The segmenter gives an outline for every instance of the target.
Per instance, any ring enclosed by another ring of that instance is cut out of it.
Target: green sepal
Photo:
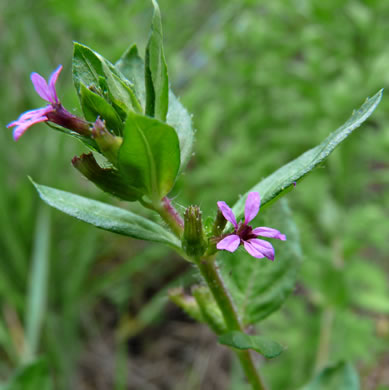
[[[124,127],[123,136],[124,140],[119,152],[119,169],[121,174],[125,175],[130,185],[137,189],[149,197],[153,202],[157,202],[170,192],[174,184],[180,165],[180,153],[178,137],[174,129],[168,125],[157,120],[130,112]]]
[[[274,358],[280,355],[285,348],[278,343],[263,336],[255,335],[249,335],[245,333],[238,331],[233,331],[219,336],[218,340],[221,344],[238,349],[243,350],[254,350],[269,359]]]
[[[126,183],[123,178],[116,169],[108,168],[103,168],[99,166],[92,153],[84,154],[79,157],[73,158],[72,163],[75,168],[83,174],[86,178],[92,182],[99,188],[105,192],[124,200],[129,201],[135,201],[141,199],[142,195],[139,191]]]

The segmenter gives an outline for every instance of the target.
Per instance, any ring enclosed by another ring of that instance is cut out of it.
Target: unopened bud
[[[218,209],[217,213],[213,226],[212,231],[212,235],[214,236],[218,236],[222,235],[224,229],[227,223],[227,221],[219,209]]]
[[[205,251],[207,247],[207,243],[205,239],[203,230],[202,221],[202,214],[198,206],[189,206],[186,210],[184,216],[184,232],[182,240],[182,244],[183,248],[189,256],[201,256]]]
[[[117,161],[118,153],[123,141],[122,137],[116,136],[109,132],[105,125],[105,123],[102,119],[97,119],[92,129],[92,136],[98,145],[101,152],[112,164],[116,165]]]

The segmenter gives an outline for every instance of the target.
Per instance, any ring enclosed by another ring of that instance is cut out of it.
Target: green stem
[[[317,373],[324,368],[328,361],[329,352],[330,348],[331,334],[334,318],[334,309],[330,308],[324,308],[322,312],[320,327],[320,332],[318,348],[316,358],[314,369],[314,372]]]
[[[183,233],[184,223],[181,217],[177,211],[171,203],[170,198],[164,197],[156,210],[160,215],[163,219],[169,226],[175,235],[179,238],[181,238]]]
[[[238,330],[239,331],[244,332],[244,330],[233,302],[228,292],[215,262],[215,257],[204,257],[195,260],[196,263],[222,313],[228,329],[230,331]],[[249,350],[241,351],[235,351],[249,382],[252,386],[253,390],[267,390],[256,367],[251,354]]]
[[[198,267],[223,315],[228,331],[239,331],[244,332],[244,328],[240,321],[237,311],[216,265],[215,260],[215,256],[207,255],[200,258],[194,258],[193,260]],[[252,356],[249,350],[234,350],[238,357],[249,383],[251,384],[253,390],[267,390],[256,367]],[[166,197],[162,199],[161,206],[155,209],[169,226],[176,235],[180,238],[183,233],[183,223],[182,219],[171,203],[169,199]]]

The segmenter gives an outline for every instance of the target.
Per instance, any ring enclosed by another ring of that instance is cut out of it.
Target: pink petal
[[[16,142],[24,133],[28,128],[35,124],[46,121],[49,119],[43,115],[42,117],[36,118],[33,120],[24,122],[24,123],[19,125],[14,129],[13,133],[13,137]]]
[[[266,227],[258,227],[254,229],[253,229],[252,233],[258,236],[280,239],[280,240],[284,241],[286,240],[286,236],[277,230],[272,228]]]
[[[240,237],[236,235],[229,235],[223,239],[219,242],[218,243],[216,247],[220,250],[226,250],[230,252],[234,252],[238,247],[240,243]]]
[[[57,69],[54,71],[50,77],[49,82],[49,89],[52,99],[51,103],[59,103],[59,102],[56,91],[55,86],[56,83],[59,75],[63,67],[62,65],[59,65]]]
[[[218,201],[217,204],[219,209],[222,213],[226,220],[233,224],[236,229],[237,227],[237,223],[233,212],[229,206],[223,201]]]
[[[275,255],[273,246],[268,242],[260,239],[251,239],[249,240],[244,242],[245,249],[253,256],[257,258],[267,257],[268,259],[273,260]]]
[[[246,225],[258,214],[260,206],[260,196],[258,192],[250,192],[247,197],[245,205],[245,220],[244,222]]]
[[[50,90],[45,79],[40,75],[39,74],[34,72],[35,73],[32,73],[30,77],[36,91],[41,98],[50,103],[52,103],[51,95]]]
[[[250,255],[256,258],[261,258],[266,257],[261,253],[263,252],[258,251],[250,242],[246,241],[243,242],[243,243],[246,250]]]
[[[43,122],[48,120],[46,114],[55,110],[50,106],[46,106],[48,107],[28,111],[22,114],[17,120],[12,122],[7,125],[7,128],[10,128],[16,126],[13,132],[13,136],[15,140],[18,140],[24,133],[28,128],[37,123]]]
[[[31,110],[21,114],[19,118],[15,121],[12,122],[7,125],[7,129],[8,128],[21,124],[34,118],[36,118],[45,115],[50,112],[54,110],[51,106],[47,106],[47,107]]]

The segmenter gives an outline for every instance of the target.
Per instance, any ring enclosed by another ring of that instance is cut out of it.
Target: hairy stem
[[[239,316],[216,264],[214,255],[208,255],[198,258],[192,258],[193,261],[198,267],[215,300],[223,315],[228,331],[239,331],[244,332],[244,328],[240,321]],[[234,350],[238,357],[249,383],[251,384],[253,390],[267,390],[256,367],[252,356],[249,350]],[[164,197],[161,202],[161,206],[155,209],[178,237],[182,237],[184,224],[182,218],[173,206],[168,198]]]
[[[182,238],[181,237],[183,233],[184,223],[182,218],[172,204],[170,198],[164,197],[161,201],[160,206],[156,210],[178,238]]]
[[[197,259],[195,261],[211,292],[223,315],[227,327],[230,332],[236,330],[239,331],[244,332],[244,330],[235,307],[217,267],[214,256],[210,257],[205,257]],[[251,385],[253,390],[266,390],[266,388],[252,358],[251,352],[247,350],[245,351],[235,351],[239,359],[248,380]]]

